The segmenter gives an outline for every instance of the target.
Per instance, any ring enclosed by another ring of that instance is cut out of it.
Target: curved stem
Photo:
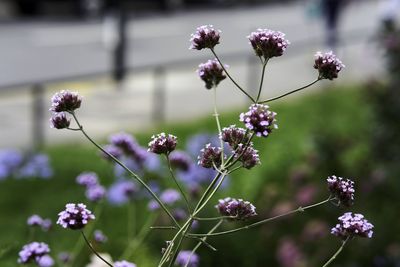
[[[93,247],[87,238],[82,230],[81,229],[81,233],[85,241],[93,253],[106,264],[111,267],[113,267],[113,265],[103,258]]]
[[[235,219],[238,217],[236,216],[219,216],[217,217],[210,217],[206,218],[198,217],[192,217],[196,220],[201,221],[209,221],[216,220],[231,219]]]
[[[265,103],[269,102],[282,98],[286,96],[302,90],[307,88],[311,86],[321,80],[321,78],[317,78],[317,79],[310,83],[304,86],[294,90],[288,92],[278,96],[267,99],[267,100],[261,101],[258,103]]]
[[[256,100],[256,102],[258,102],[261,94],[264,78],[265,71],[267,63],[268,63],[268,59],[267,59],[261,64],[263,65],[261,75],[261,79],[258,92]]]
[[[188,211],[190,215],[191,213],[191,208],[187,197],[185,192],[183,190],[176,178],[172,169],[171,163],[168,155],[165,155],[169,171],[171,175],[171,176],[179,190],[184,199]]]
[[[216,121],[219,137],[220,141],[221,151],[221,162],[223,166],[224,164],[224,159],[225,161],[224,154],[224,143],[221,137],[222,132],[220,123],[219,119],[219,115],[217,109],[217,91],[215,85],[214,87],[214,107],[214,114]]]
[[[213,54],[220,64],[225,73],[238,89],[244,93],[253,103],[257,103],[256,102],[253,97],[252,97],[238,84],[236,82],[230,75],[227,71],[225,67],[222,63],[221,61],[215,52],[214,49],[210,49]]]
[[[192,251],[184,267],[188,267],[190,263],[191,258],[196,251],[201,245],[201,241],[200,243],[199,241]],[[207,233],[209,234],[213,233],[223,222],[223,220],[221,220]],[[206,241],[207,237],[203,237],[202,240],[205,241]]]
[[[327,267],[330,263],[336,259],[336,258],[340,253],[343,249],[345,245],[349,239],[351,237],[347,237],[346,239],[342,241],[342,244],[336,252],[322,267]]]
[[[308,209],[324,204],[328,202],[333,199],[330,196],[329,198],[323,201],[304,207],[300,207],[296,209],[276,216],[259,221],[242,227],[226,231],[209,234],[189,234],[192,236],[199,236],[197,237],[206,236],[215,236],[233,233],[240,231],[249,229],[257,226],[277,219],[283,217],[299,212],[302,212]]]
[[[167,214],[172,220],[177,227],[180,227],[179,223],[178,223],[170,212],[164,204],[151,189],[140,177],[126,166],[120,161],[112,155],[105,150],[99,145],[84,131],[83,127],[78,120],[74,112],[72,112],[74,111],[70,112],[81,131],[88,140],[100,150],[108,156],[113,159],[113,161],[117,163],[119,165],[133,177],[148,191],[157,202],[160,206]]]

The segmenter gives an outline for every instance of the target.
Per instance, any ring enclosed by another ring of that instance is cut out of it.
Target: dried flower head
[[[240,157],[238,161],[242,162],[244,168],[249,169],[250,169],[259,164],[260,164],[260,158],[259,160],[258,150],[255,150],[251,144],[245,148],[243,144],[239,144],[235,152],[235,158],[236,158]]]
[[[198,27],[195,33],[191,35],[191,40],[190,38],[191,45],[189,49],[199,50],[207,48],[211,49],[215,47],[215,45],[219,44],[220,35],[221,31],[217,30],[214,29],[212,25],[204,25],[199,27]]]
[[[95,220],[95,217],[90,210],[86,209],[86,205],[82,204],[83,203],[77,204],[69,203],[71,204],[66,204],[66,209],[62,211],[58,214],[59,216],[58,221],[57,219],[57,224],[61,225],[64,228],[69,228],[75,230],[84,228],[87,223],[91,220]]]
[[[123,260],[124,261],[118,261],[114,262],[114,265],[112,266],[117,267],[136,267],[136,264]]]
[[[253,104],[249,107],[249,111],[240,114],[240,121],[244,123],[246,128],[252,131],[259,137],[267,137],[271,133],[273,129],[277,129],[276,118],[275,120],[276,113],[269,110],[269,106],[261,104]]]
[[[245,201],[241,199],[235,199],[229,197],[224,199],[220,199],[218,204],[215,206],[218,210],[221,215],[223,216],[227,216],[234,217],[231,219],[238,220],[245,220],[254,216],[257,215],[255,206],[248,201]]]
[[[217,86],[220,82],[226,78],[226,76],[224,73],[223,69],[217,59],[213,59],[215,60],[209,60],[205,63],[200,64],[198,69],[197,72],[199,76],[205,83],[205,87],[208,89],[212,89],[213,87],[217,87]]]
[[[285,34],[281,32],[267,29],[257,29],[257,31],[251,33],[248,38],[257,56],[262,57],[266,60],[273,57],[277,57],[282,55],[286,49],[290,42],[284,38]]]
[[[169,134],[162,133],[155,135],[152,136],[152,140],[149,142],[148,147],[148,151],[151,152],[158,154],[168,154],[174,150],[175,150],[177,143],[177,137],[173,135]]]
[[[317,52],[315,55],[315,59],[314,68],[318,70],[320,79],[326,79],[333,80],[333,79],[338,77],[338,74],[345,66],[333,53],[332,51],[322,54],[321,52]]]
[[[19,253],[18,263],[22,264],[26,264],[32,262],[38,263],[42,257],[50,253],[50,249],[48,245],[46,243],[40,242],[33,242],[27,244],[23,246],[21,251]]]
[[[55,113],[50,119],[50,126],[51,128],[60,129],[64,129],[69,127],[70,125],[70,119],[68,119],[64,111],[59,113]]]
[[[328,188],[332,195],[338,200],[340,204],[342,204],[347,207],[351,206],[353,204],[354,200],[354,194],[355,190],[354,187],[354,183],[352,180],[339,177],[332,175],[327,178],[328,186]]]
[[[331,233],[336,236],[344,240],[348,238],[351,238],[355,236],[371,238],[373,234],[372,228],[373,230],[374,226],[366,220],[362,214],[354,214],[351,212],[347,212],[338,218],[339,222],[336,226],[331,229]]]
[[[240,128],[235,125],[231,125],[228,127],[223,128],[221,132],[220,137],[224,142],[227,142],[232,149],[236,149],[236,148],[240,143],[245,144],[249,141],[249,137],[244,128]]]
[[[199,265],[199,257],[196,253],[192,253],[192,251],[188,250],[183,250],[179,252],[176,259],[175,264],[181,267],[198,267]]]
[[[198,157],[198,165],[200,165],[205,168],[213,168],[217,167],[217,168],[222,164],[221,157],[222,152],[221,148],[217,147],[212,147],[210,143],[209,143],[199,152],[201,152],[199,156]]]
[[[50,111],[57,112],[71,112],[77,109],[81,106],[82,98],[83,97],[79,96],[77,92],[71,92],[66,90],[62,90],[62,91],[57,93],[52,97],[51,102],[52,100],[52,105],[50,109]]]

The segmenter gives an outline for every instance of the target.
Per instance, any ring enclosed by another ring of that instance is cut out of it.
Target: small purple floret
[[[241,199],[237,199],[228,197],[224,199],[220,199],[218,204],[215,206],[219,212],[222,216],[227,216],[232,217],[232,220],[245,220],[252,217],[257,215],[255,206],[248,201],[245,201]]]
[[[40,242],[33,242],[23,246],[22,250],[19,253],[18,263],[23,264],[29,263],[33,261],[34,262],[38,263],[41,257],[42,257],[50,253],[50,249],[48,245],[46,243]]]
[[[239,161],[242,162],[244,168],[249,169],[253,168],[255,166],[260,164],[260,158],[259,160],[258,150],[255,150],[251,144],[244,149],[244,145],[243,144],[239,144],[235,152],[235,158],[240,157]]]
[[[118,261],[114,262],[114,265],[112,266],[117,267],[136,267],[136,264],[123,260],[124,261]]]
[[[279,31],[275,31],[267,29],[257,29],[257,31],[251,33],[248,38],[254,50],[256,55],[265,59],[263,60],[268,60],[269,58],[281,56],[283,54],[290,42],[284,38],[285,34]]]
[[[82,98],[82,97],[78,95],[78,93],[65,90],[61,90],[63,91],[57,93],[53,96],[51,100],[52,102],[52,106],[49,111],[58,112],[71,112],[77,109],[81,106]]]
[[[59,113],[55,113],[50,119],[50,126],[51,128],[60,129],[64,129],[69,127],[70,125],[70,119],[68,119],[64,111]]]
[[[33,214],[35,215],[30,216],[27,221],[27,224],[30,226],[41,226],[43,222],[43,220],[39,215]]]
[[[84,228],[86,224],[90,221],[95,219],[95,217],[90,210],[86,209],[86,205],[82,204],[83,203],[77,204],[69,203],[71,204],[66,204],[66,209],[62,211],[58,214],[59,216],[58,221],[57,219],[57,224],[61,225],[63,228],[67,228],[75,230]]]
[[[148,151],[157,154],[168,154],[175,150],[177,143],[177,137],[175,136],[170,134],[160,133],[161,134],[154,135],[152,136],[152,140],[149,142],[148,147]]]
[[[354,214],[351,212],[347,212],[338,218],[339,222],[336,226],[331,229],[331,233],[336,236],[344,240],[348,238],[351,238],[356,236],[368,238],[371,238],[373,234],[372,228],[373,230],[374,226],[366,220],[362,214]]]
[[[209,60],[205,63],[200,64],[198,69],[197,72],[199,76],[205,83],[205,88],[210,89],[217,86],[220,82],[226,78],[226,76],[224,73],[223,69],[217,59],[213,59],[215,60]]]
[[[98,185],[91,186],[86,189],[85,195],[87,199],[93,202],[97,202],[103,199],[106,195],[106,190],[103,186],[96,184]]]
[[[345,66],[333,53],[332,51],[322,54],[321,52],[317,52],[315,55],[315,59],[314,68],[318,70],[320,79],[327,79],[332,80],[338,77],[338,74]]]
[[[183,250],[178,253],[175,263],[179,266],[182,267],[188,266],[186,267],[198,267],[199,265],[199,260],[200,262],[199,256],[195,253],[192,254],[192,251],[188,250]]]
[[[220,36],[221,31],[217,30],[214,29],[212,25],[204,25],[199,27],[198,27],[195,33],[191,35],[191,40],[190,38],[191,45],[188,49],[201,50],[207,48],[213,49],[219,42]]]
[[[354,194],[355,190],[354,187],[354,183],[352,180],[339,177],[332,175],[327,178],[328,186],[328,188],[332,195],[338,200],[340,204],[342,204],[347,207],[351,206],[353,204],[354,200]]]
[[[94,233],[94,240],[98,243],[103,243],[107,242],[108,239],[101,230],[95,230]]]
[[[83,172],[76,177],[76,180],[77,184],[84,186],[87,188],[98,185],[99,182],[98,181],[99,179],[96,173],[92,172]]]
[[[272,130],[278,128],[276,122],[276,118],[275,120],[276,113],[269,110],[269,106],[261,104],[253,104],[249,107],[249,111],[240,114],[240,121],[244,123],[246,128],[254,132],[256,136],[261,137],[268,137]]]
[[[205,168],[213,168],[217,167],[217,168],[222,164],[221,157],[222,152],[221,148],[217,147],[212,147],[210,143],[200,150],[201,153],[198,157],[198,165],[199,165]]]

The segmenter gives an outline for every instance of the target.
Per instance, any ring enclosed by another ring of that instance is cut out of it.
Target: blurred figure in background
[[[342,9],[345,4],[346,0],[321,0],[321,6],[322,16],[325,21],[326,37],[326,44],[329,49],[336,52],[338,43],[338,23]]]

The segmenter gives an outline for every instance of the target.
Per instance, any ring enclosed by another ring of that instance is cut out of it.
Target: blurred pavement
[[[96,137],[102,137],[109,133],[120,130],[137,130],[153,126],[150,115],[153,103],[154,74],[150,66],[164,66],[167,72],[165,79],[167,93],[165,114],[167,121],[182,120],[212,113],[212,94],[203,87],[195,72],[198,64],[212,56],[206,51],[188,51],[190,35],[198,25],[211,24],[222,31],[221,44],[216,48],[225,64],[230,65],[230,73],[242,84],[254,89],[257,85],[260,69],[253,65],[249,68],[250,57],[256,60],[246,38],[248,34],[258,28],[268,28],[285,32],[291,44],[284,56],[271,60],[267,68],[264,97],[271,96],[299,87],[313,80],[316,74],[312,66],[314,53],[318,50],[325,50],[323,43],[323,26],[320,20],[307,17],[304,2],[289,5],[259,6],[253,8],[203,11],[172,14],[168,16],[150,17],[131,20],[129,27],[129,46],[128,65],[135,68],[118,91],[107,76],[93,79],[47,85],[47,98],[49,104],[51,95],[57,90],[66,89],[78,91],[84,96],[83,108],[78,112],[82,122],[88,131]],[[55,22],[33,22],[0,25],[0,86],[88,74],[109,71],[109,52],[103,44],[102,24],[98,22],[79,23]],[[367,81],[372,75],[376,77],[383,73],[382,56],[373,38],[379,24],[378,1],[357,1],[348,6],[343,15],[340,27],[343,44],[338,53],[346,67],[341,76],[334,84]],[[27,147],[31,142],[31,99],[29,91],[13,90],[0,93],[0,120],[2,127],[0,134],[0,147]],[[240,105],[245,109],[246,100],[227,79],[219,88],[220,110]],[[69,140],[83,140],[78,133],[48,129],[47,120],[42,124],[46,131],[46,141],[51,143]],[[331,82],[323,81],[309,91],[324,87]],[[183,65],[169,63],[193,59]]]

